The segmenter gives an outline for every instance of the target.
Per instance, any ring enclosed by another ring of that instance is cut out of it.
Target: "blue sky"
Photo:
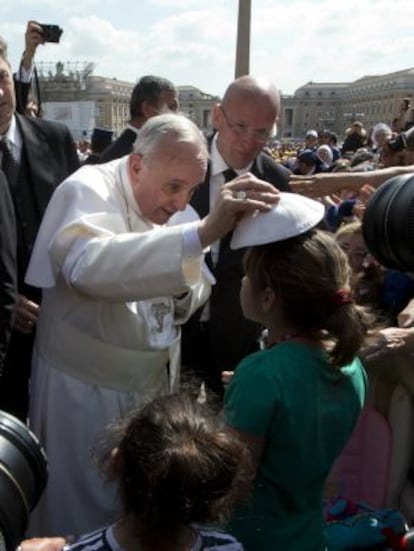
[[[194,85],[208,93],[222,95],[227,85],[233,79],[238,5],[238,0],[71,0],[1,0],[0,5],[0,34],[8,41],[11,63],[16,67],[24,45],[24,32],[28,19],[58,24],[64,29],[60,45],[48,44],[38,49],[37,61],[92,61],[95,65],[95,74],[135,82],[141,75],[151,73],[167,77],[177,85]],[[344,2],[328,0],[252,0],[251,60],[250,73],[268,77],[285,93],[291,93],[305,82],[338,82],[351,81],[368,74],[380,74],[414,67],[414,34],[413,30],[414,2],[410,0],[348,0]]]

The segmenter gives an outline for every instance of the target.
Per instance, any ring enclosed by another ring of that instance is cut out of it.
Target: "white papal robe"
[[[191,257],[184,245],[183,232],[189,225],[157,226],[142,217],[131,190],[126,157],[104,165],[86,166],[74,173],[57,188],[51,200],[41,225],[26,278],[27,283],[44,288],[33,358],[29,415],[30,425],[48,454],[50,475],[47,488],[32,516],[30,534],[47,536],[83,533],[112,521],[118,515],[113,487],[102,480],[91,460],[91,450],[102,435],[104,427],[157,394],[167,392],[176,385],[180,326],[208,297],[211,281],[199,250]],[[185,220],[191,209],[183,214]]]

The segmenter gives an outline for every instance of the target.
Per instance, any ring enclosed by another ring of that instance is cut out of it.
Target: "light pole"
[[[238,19],[236,53],[235,78],[249,74],[250,46],[250,36],[251,14],[251,0],[239,0]]]

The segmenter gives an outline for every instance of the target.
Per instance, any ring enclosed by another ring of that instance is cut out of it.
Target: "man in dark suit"
[[[168,80],[157,76],[148,75],[141,78],[135,86],[132,93],[130,101],[130,121],[126,128],[122,133],[103,153],[99,162],[104,163],[119,158],[132,152],[133,145],[137,137],[139,130],[148,119],[156,115],[170,112],[174,113],[178,112],[179,104],[176,87]]]
[[[16,258],[16,239],[15,222],[13,205],[8,186],[7,181],[3,173],[0,170],[0,375],[6,355],[13,322],[15,301],[16,299],[16,275],[17,271]]]
[[[255,177],[270,182],[281,191],[289,191],[289,171],[276,163],[261,150],[274,131],[280,108],[279,93],[274,85],[261,79],[246,76],[237,79],[228,87],[221,103],[215,105],[213,112],[213,122],[216,132],[211,140],[209,169],[205,180],[195,193],[191,203],[202,218],[208,213],[225,181],[236,178]],[[198,311],[183,328],[182,351],[183,379],[190,378],[194,375],[205,382],[207,390],[221,396],[223,389],[221,381],[221,371],[233,371],[240,360],[248,354],[257,349],[261,329],[258,325],[243,318],[239,300],[240,281],[243,275],[243,250],[231,250],[229,246],[230,235],[213,245],[207,259],[216,281],[207,307]]]
[[[24,277],[32,249],[43,213],[56,186],[79,166],[75,145],[67,128],[56,123],[39,119],[25,117],[16,113],[15,87],[7,56],[6,49],[1,47],[4,41],[0,39],[0,150],[2,154],[2,169],[7,179],[9,190],[13,201],[16,221],[17,239],[17,278],[18,292],[16,304],[14,326],[0,384],[0,409],[7,411],[25,421],[27,414],[28,392],[28,383],[35,326],[39,312],[40,298],[39,291],[25,284]]]

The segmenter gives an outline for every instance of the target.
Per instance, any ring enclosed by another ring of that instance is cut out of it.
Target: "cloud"
[[[165,76],[178,84],[193,84],[205,91],[221,95],[234,73],[238,2],[225,0],[144,0],[124,6],[113,0],[86,0],[69,3],[65,0],[37,0],[36,5],[36,18],[43,22],[59,24],[65,29],[60,46],[48,45],[39,51],[38,61],[77,60],[93,61],[96,65],[96,74],[132,81],[144,74],[152,73]],[[328,0],[279,0],[256,0],[252,5],[251,54],[251,73],[266,76],[274,80],[283,91],[291,93],[298,87],[311,80],[318,82],[352,81],[366,74],[384,73],[411,67],[414,38],[412,31],[412,0],[348,0],[345,4]],[[14,0],[13,4],[0,2],[0,33],[8,38],[13,65],[17,63],[23,49],[23,37],[27,14],[33,13],[32,0]]]

